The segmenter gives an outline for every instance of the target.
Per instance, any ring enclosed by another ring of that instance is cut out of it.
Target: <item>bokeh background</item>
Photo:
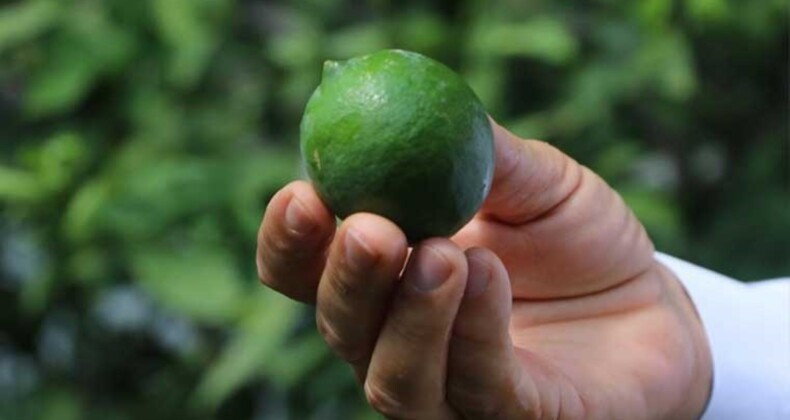
[[[790,273],[790,213],[788,183],[788,12],[785,0],[504,1],[178,0],[0,0],[0,419],[187,419],[191,418],[322,419],[372,418],[348,369],[331,357],[314,331],[311,310],[265,290],[257,284],[254,261],[256,231],[268,199],[285,183],[299,176],[298,123],[308,96],[319,82],[321,63],[390,47],[416,50],[445,62],[468,80],[494,117],[521,136],[548,140],[604,176],[623,196],[646,226],[660,249],[746,281]]]

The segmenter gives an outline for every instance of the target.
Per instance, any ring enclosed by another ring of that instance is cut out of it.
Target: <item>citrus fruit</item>
[[[402,228],[411,244],[431,236],[450,236],[468,222],[480,207],[490,188],[493,173],[494,151],[491,126],[482,104],[462,78],[443,64],[417,53],[400,50],[384,50],[342,62],[325,61],[321,82],[309,100],[301,122],[301,152],[309,177],[323,201],[340,218],[359,212],[370,212],[386,217]]]

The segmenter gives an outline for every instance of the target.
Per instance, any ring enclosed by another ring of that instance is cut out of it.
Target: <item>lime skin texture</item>
[[[468,222],[480,208],[490,189],[494,167],[494,145],[491,125],[482,103],[463,79],[448,67],[421,54],[400,50],[384,50],[341,62],[325,61],[321,82],[307,103],[300,127],[301,153],[310,179],[321,198],[332,212],[341,219],[358,212],[374,213],[391,220],[403,230],[410,244],[434,236],[450,236]]]

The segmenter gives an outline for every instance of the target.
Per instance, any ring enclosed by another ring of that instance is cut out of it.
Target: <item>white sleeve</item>
[[[657,259],[673,271],[687,290],[700,315],[710,343],[713,359],[713,391],[709,405],[702,418],[706,420],[752,419],[767,420],[790,420],[790,278],[771,280],[752,283],[743,283],[664,254],[656,253]]]

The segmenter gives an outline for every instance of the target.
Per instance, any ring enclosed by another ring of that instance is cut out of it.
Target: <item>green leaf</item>
[[[651,38],[639,51],[630,65],[630,71],[635,79],[636,85],[647,84],[653,84],[663,96],[670,100],[681,101],[688,99],[696,90],[697,82],[691,52],[683,35],[679,33],[670,33]]]
[[[209,18],[213,14],[215,18],[223,15],[222,10],[211,10],[210,3],[206,1],[184,0],[153,0],[152,4],[157,30],[164,43],[172,50],[169,59],[169,74],[171,82],[180,87],[191,87],[200,80],[218,44],[217,29]]]
[[[230,320],[238,314],[239,304],[244,296],[243,283],[236,266],[236,258],[220,245],[211,246],[207,244],[185,244],[177,247],[150,246],[132,251],[131,262],[133,273],[139,285],[156,299],[160,304],[181,314],[212,324],[221,324]]]
[[[58,192],[71,183],[74,178],[83,170],[89,159],[89,149],[83,138],[79,134],[72,132],[60,132],[51,137],[40,147],[36,149],[35,160],[34,164],[43,185],[51,192]]]
[[[37,200],[44,194],[44,190],[36,174],[31,172],[2,166],[0,166],[0,202],[27,202]]]
[[[659,30],[664,27],[665,27],[671,17],[674,2],[670,0],[645,0],[633,3],[636,8],[636,14],[644,25],[653,30]]]
[[[548,129],[549,122],[547,121],[548,115],[545,113],[533,113],[507,122],[507,126],[510,131],[522,138],[529,139],[549,139],[551,135]]]
[[[493,114],[497,114],[502,103],[503,91],[503,87],[505,83],[505,65],[504,60],[498,57],[481,56],[463,72],[464,78],[474,91],[489,112]]]
[[[113,20],[109,12],[110,8],[102,3],[90,3],[82,7],[72,10],[67,21],[66,30],[80,41],[83,47],[86,56],[95,61],[99,73],[104,74],[122,70],[127,66],[134,55],[138,46],[138,41],[134,32],[129,30]]]
[[[94,178],[79,188],[69,201],[62,224],[62,230],[67,240],[73,243],[85,242],[93,237],[101,223],[101,213],[107,204],[110,195],[110,191],[107,184],[103,178]]]
[[[184,111],[169,93],[150,82],[146,83],[138,82],[143,87],[135,88],[131,91],[127,114],[136,129],[135,142],[141,142],[150,143],[154,146],[160,146],[176,144],[181,140],[185,139],[184,132],[187,126],[184,116]]]
[[[576,39],[563,22],[553,17],[544,16],[533,19],[523,23],[489,23],[482,25],[474,32],[472,42],[472,50],[479,54],[490,54],[504,56],[523,56],[533,58],[557,65],[567,63],[576,57],[578,49],[578,44]]]
[[[109,250],[105,248],[94,246],[89,247],[79,248],[72,249],[68,259],[67,272],[77,285],[85,287],[97,287],[102,286],[104,281],[111,277],[111,272],[110,263],[108,255]]]
[[[692,54],[689,50],[687,42],[679,33],[674,36],[665,38],[667,43],[665,53],[663,71],[659,76],[659,81],[663,91],[669,99],[682,100],[689,98],[693,94],[696,89],[696,75],[693,65]]]
[[[54,26],[58,22],[62,3],[57,0],[32,0],[0,8],[0,54],[10,47],[32,39],[42,34]]]
[[[441,54],[450,34],[450,28],[437,16],[425,13],[412,13],[406,15],[402,20],[396,22],[395,35],[398,45],[402,48],[424,53],[430,55]]]
[[[380,23],[367,23],[348,27],[332,33],[327,40],[326,52],[328,56],[334,59],[347,59],[359,55],[371,53],[387,47],[389,44],[385,27]]]
[[[676,201],[672,200],[670,196],[661,192],[646,190],[642,187],[631,186],[618,189],[624,200],[644,226],[650,235],[662,249],[673,248],[677,247],[677,241],[681,236],[681,227],[680,211]]]
[[[297,69],[312,63],[319,63],[322,57],[319,57],[319,47],[322,42],[322,34],[317,28],[315,23],[307,19],[295,17],[296,22],[293,23],[298,26],[301,30],[282,33],[276,35],[269,39],[267,47],[264,51],[266,55],[275,65],[286,68],[293,69]],[[316,69],[303,69],[303,71],[308,71],[318,74],[320,70]]]
[[[47,55],[46,65],[40,67],[33,73],[26,92],[25,109],[31,116],[40,116],[68,111],[85,96],[98,75],[98,66],[94,58],[86,54],[84,47],[79,40],[69,35],[61,35],[54,42]]]
[[[319,83],[320,79],[318,72],[302,71],[298,71],[287,79],[280,89],[281,103],[282,108],[287,109],[291,115],[299,115],[304,109],[310,95]]]
[[[605,62],[589,63],[569,81],[568,97],[558,106],[552,109],[552,114],[549,123],[553,134],[572,134],[594,125],[599,125],[610,118],[613,105],[626,87],[622,80],[622,75]]]
[[[82,7],[70,10],[63,18],[64,24],[60,31],[54,34],[51,42],[46,45],[45,63],[36,67],[30,78],[25,99],[25,111],[35,117],[66,112],[75,107],[87,94],[103,75],[119,69],[132,58],[136,45],[135,41],[130,33],[122,31],[111,23],[106,15],[105,7],[98,3],[87,3]]]
[[[55,288],[57,280],[47,267],[45,272],[41,277],[37,277],[25,283],[19,298],[21,308],[23,313],[37,316],[47,309],[53,289]]]
[[[704,23],[722,23],[729,19],[731,14],[730,7],[726,0],[688,0],[685,3],[687,9],[690,16],[696,21]]]
[[[81,406],[79,397],[71,388],[53,388],[40,395],[37,408],[41,410],[35,418],[43,420],[78,420],[84,417],[83,407]]]
[[[155,236],[160,234],[174,223],[190,216],[197,216],[211,210],[220,208],[227,199],[228,190],[226,187],[231,181],[225,168],[215,161],[186,157],[166,159],[149,157],[150,150],[144,148],[128,148],[129,154],[120,158],[129,159],[122,162],[118,161],[112,168],[109,203],[102,211],[103,225],[112,233],[130,240],[138,240]]]
[[[287,351],[282,356],[278,358],[278,363],[268,363],[263,366],[264,373],[280,386],[285,389],[289,389],[307,378],[310,373],[320,365],[329,355],[328,349],[323,339],[316,333],[311,333],[305,335],[298,340],[288,344]]]
[[[618,141],[610,147],[600,153],[592,164],[591,167],[595,172],[610,183],[616,178],[627,174],[632,167],[632,163],[637,160],[642,152],[634,141],[624,139]]]
[[[277,371],[274,365],[280,364],[283,358],[288,358],[291,349],[284,346],[299,317],[301,310],[300,304],[273,292],[262,289],[252,296],[248,302],[249,310],[235,330],[235,335],[219,357],[209,368],[204,375],[193,397],[193,404],[197,409],[206,408],[213,410],[237,389],[249,381],[259,377],[266,371]],[[302,348],[301,354],[308,353]]]
[[[232,159],[233,173],[232,178],[237,181],[231,185],[231,197],[229,205],[241,228],[250,238],[254,238],[260,224],[265,202],[277,190],[296,177],[299,164],[299,154],[292,150],[268,148],[256,148],[241,156],[237,156]]]

